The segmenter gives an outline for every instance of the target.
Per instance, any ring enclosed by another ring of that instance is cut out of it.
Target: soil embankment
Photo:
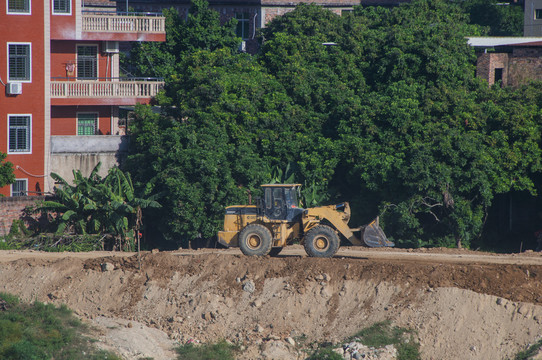
[[[315,341],[340,341],[377,321],[389,319],[399,326],[416,329],[424,359],[503,359],[511,356],[542,336],[542,255],[533,253],[498,255],[458,250],[437,249],[409,251],[405,250],[344,248],[332,259],[307,258],[299,246],[292,246],[278,257],[248,258],[236,250],[211,250],[143,253],[140,271],[137,255],[121,253],[52,253],[0,251],[0,291],[16,294],[24,299],[66,304],[81,317],[89,320],[102,329],[103,346],[114,349],[128,358],[151,356],[158,360],[175,356],[168,349],[172,341],[186,342],[191,339],[214,341],[225,339],[244,344],[246,359],[264,358],[266,345],[272,343],[290,358],[303,358],[298,349]]]

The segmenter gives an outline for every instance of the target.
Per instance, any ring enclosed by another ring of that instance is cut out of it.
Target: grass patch
[[[343,360],[343,357],[336,353],[330,348],[324,348],[320,349],[316,352],[310,355],[307,359],[308,360]]]
[[[66,251],[73,252],[84,252],[102,250],[102,235],[70,235],[66,234],[62,235],[50,234],[41,234],[36,236],[20,238],[15,238],[7,236],[0,240],[0,250],[22,250],[27,249],[51,252],[62,252]]]
[[[81,323],[65,305],[57,307],[51,304],[45,304],[38,302],[30,304],[21,303],[17,297],[4,293],[0,293],[0,358],[7,360],[48,360],[52,359],[59,360],[121,360],[117,356],[109,352],[98,350],[93,347],[91,339],[82,334],[89,329]]]
[[[527,360],[536,355],[537,355],[539,351],[542,347],[542,339],[540,340],[534,344],[529,346],[526,350],[519,352],[514,358],[514,360]]]
[[[376,323],[369,327],[362,330],[348,340],[351,341],[357,339],[366,346],[373,347],[381,347],[392,344],[398,344],[402,342],[404,334],[409,332],[408,330],[392,326],[390,321],[386,321],[382,322]]]
[[[393,344],[397,351],[397,360],[420,360],[419,345],[414,338],[414,331],[394,326],[392,326],[391,321],[377,322],[371,326],[360,331],[353,336],[345,340],[345,342],[350,342],[354,341],[359,342],[368,347],[381,348]],[[320,344],[319,349],[311,355],[308,359],[313,360],[339,360],[343,357],[332,351],[333,350],[329,343],[324,344]]]
[[[203,344],[199,345],[189,344],[180,346],[176,350],[179,356],[178,357],[179,360],[235,360],[235,354],[238,350],[237,346],[230,344],[223,340],[213,344]]]

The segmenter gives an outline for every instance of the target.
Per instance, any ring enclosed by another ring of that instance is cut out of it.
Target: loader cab
[[[299,207],[298,199],[298,195],[300,188],[300,184],[269,184],[267,185],[262,185],[264,191],[264,195],[262,203],[263,210],[263,214],[271,220],[285,220],[290,222],[297,221],[300,216],[303,212],[303,209]]]

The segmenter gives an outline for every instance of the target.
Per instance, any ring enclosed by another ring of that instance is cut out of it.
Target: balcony
[[[85,39],[94,40],[133,41],[165,41],[165,17],[157,13],[123,13],[100,11],[101,12],[82,10],[82,30]]]
[[[51,97],[53,105],[91,104],[96,105],[102,104],[107,105],[134,105],[137,103],[149,103],[152,97],[156,96],[161,88],[165,85],[162,79],[154,78],[127,78],[87,79],[74,81],[74,78],[53,78],[51,81]]]
[[[161,14],[149,13],[124,13],[124,15],[114,12],[93,12],[83,10],[82,17],[82,30],[86,32],[124,32],[147,33],[165,33],[165,17],[161,16]]]

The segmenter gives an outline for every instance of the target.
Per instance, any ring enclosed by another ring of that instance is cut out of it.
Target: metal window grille
[[[30,116],[9,116],[9,152],[30,152]]]
[[[16,182],[12,184],[12,188],[11,190],[12,196],[27,196],[28,192],[28,183],[27,179],[20,179],[15,181]]]
[[[11,13],[30,13],[30,0],[8,0],[8,12]]]
[[[93,79],[97,78],[97,46],[77,46],[77,77],[81,79]]]
[[[238,22],[237,23],[236,33],[237,37],[241,37],[244,41],[245,40],[249,38],[249,14],[247,13],[236,13],[235,16]]]
[[[71,4],[70,0],[54,0],[53,5],[53,12],[57,14],[69,14],[71,11],[71,7],[70,9]]]
[[[25,81],[30,80],[30,44],[9,44],[9,81],[20,80]]]
[[[96,135],[97,131],[97,114],[93,113],[89,113],[87,114],[78,114],[78,130],[77,135]]]

